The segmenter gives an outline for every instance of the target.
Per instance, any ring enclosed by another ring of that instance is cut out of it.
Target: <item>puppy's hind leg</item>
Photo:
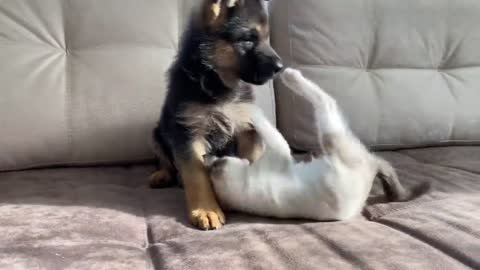
[[[149,183],[151,188],[162,188],[169,187],[177,183],[176,174],[177,172],[175,167],[173,164],[171,155],[166,146],[163,138],[157,128],[154,132],[154,135],[152,139],[153,148],[157,159],[157,167],[155,171],[150,175],[150,181]]]

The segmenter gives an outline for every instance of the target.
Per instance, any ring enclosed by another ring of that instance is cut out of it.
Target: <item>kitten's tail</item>
[[[377,176],[381,181],[384,191],[388,200],[394,202],[402,202],[412,200],[427,192],[431,187],[430,183],[426,182],[419,183],[414,187],[408,190],[404,188],[400,181],[396,171],[390,163],[382,158],[375,155],[376,162],[378,167],[378,172]]]
[[[406,201],[411,199],[413,194],[405,189],[401,183],[395,170],[391,164],[387,161],[381,158],[382,157],[375,156],[378,168],[378,172],[377,176],[381,181],[383,189],[388,200],[398,202]]]

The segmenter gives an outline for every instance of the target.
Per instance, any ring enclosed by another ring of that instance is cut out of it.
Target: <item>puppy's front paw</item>
[[[189,213],[189,217],[192,224],[196,227],[203,230],[216,230],[221,228],[225,223],[225,216],[222,210],[218,207],[214,207],[211,209],[194,209]]]

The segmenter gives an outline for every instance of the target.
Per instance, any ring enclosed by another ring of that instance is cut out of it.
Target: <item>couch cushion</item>
[[[401,1],[389,0],[360,1],[314,0],[296,1],[290,0],[277,0],[272,3],[272,42],[288,65],[301,69],[304,74],[337,98],[355,132],[365,143],[378,148],[394,148],[446,144],[480,144],[480,110],[478,106],[480,95],[480,28],[475,26],[480,25],[480,2],[468,0],[449,1],[445,0],[405,0]],[[318,141],[311,128],[311,105],[278,83],[277,87],[278,115],[278,125],[293,146],[302,150],[319,148]]]
[[[320,223],[295,220],[276,220],[229,213],[227,226],[218,231],[204,232],[193,229],[187,221],[182,189],[151,190],[147,186],[146,178],[153,167],[148,166],[54,169],[7,173],[0,174],[0,269],[222,269],[461,269],[479,269],[480,225],[480,173],[480,147],[450,147],[381,153],[384,157],[393,162],[406,186],[411,188],[424,181],[431,183],[431,189],[413,201],[402,203],[382,203],[378,184],[373,189],[370,205],[365,209],[365,215],[349,222]]]
[[[179,35],[195,1],[146,0],[134,1],[125,0],[83,1],[44,0],[40,1],[19,0],[15,1],[0,1],[0,138],[0,171],[59,164],[107,163],[149,159],[153,157],[149,142],[151,130],[158,119],[165,92],[165,73],[177,50]],[[258,102],[267,112],[270,118],[274,119],[272,88],[268,86],[258,90]]]

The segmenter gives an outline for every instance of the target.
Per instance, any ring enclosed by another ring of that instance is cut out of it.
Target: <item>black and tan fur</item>
[[[254,98],[252,84],[260,85],[266,82],[283,68],[280,59],[268,43],[268,30],[267,17],[262,0],[203,0],[199,11],[193,15],[188,29],[184,34],[179,53],[169,72],[169,83],[167,96],[158,125],[153,132],[159,164],[158,170],[151,176],[151,186],[156,187],[168,186],[174,181],[176,174],[180,175],[185,190],[189,217],[193,225],[201,229],[219,229],[225,222],[225,217],[216,200],[203,159],[205,155],[238,155],[253,161],[261,153],[260,145],[249,143],[254,140],[255,134],[250,123],[249,111]]]

